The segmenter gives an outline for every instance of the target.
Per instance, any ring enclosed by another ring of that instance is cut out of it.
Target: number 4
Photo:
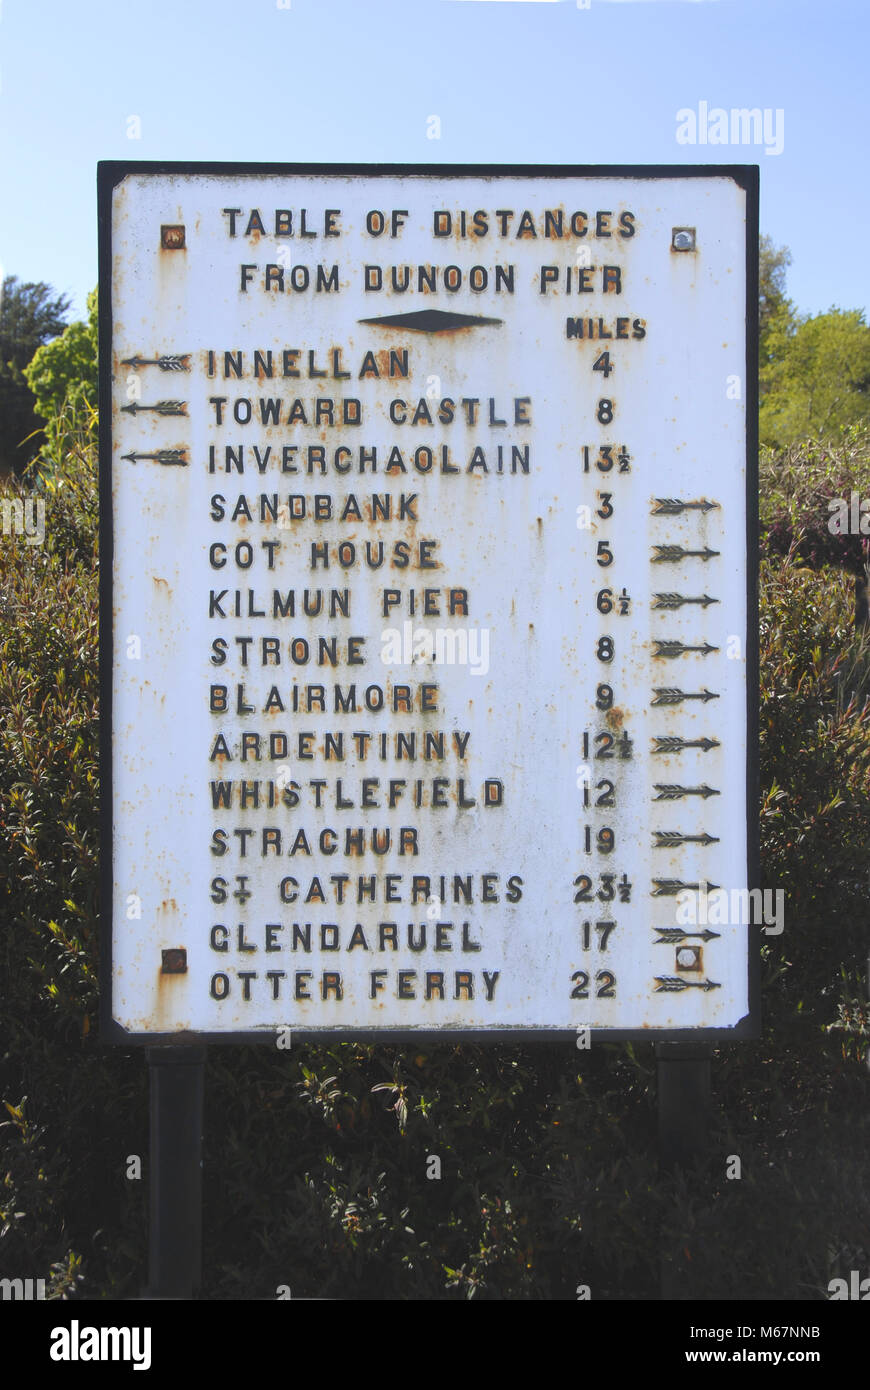
[[[607,379],[614,369],[614,365],[611,361],[609,351],[603,351],[593,365],[593,371],[600,371]]]

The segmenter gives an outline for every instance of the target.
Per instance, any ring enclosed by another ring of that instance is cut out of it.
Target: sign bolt
[[[680,252],[688,252],[696,250],[696,232],[694,228],[674,228],[672,232],[672,250]]]

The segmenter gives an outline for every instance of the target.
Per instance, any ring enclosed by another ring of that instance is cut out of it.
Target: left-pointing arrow
[[[128,365],[136,367],[155,365],[163,371],[178,371],[189,372],[189,354],[165,354],[157,358],[147,359],[137,356],[122,360],[122,365]]]
[[[168,465],[187,466],[186,449],[168,449],[149,453],[143,452],[132,452],[121,457],[134,463],[142,460],[153,460],[162,465]]]
[[[180,416],[186,414],[186,402],[175,400],[163,400],[156,403],[143,405],[135,402],[121,407],[122,412],[136,414],[145,411],[153,412],[165,416]]]

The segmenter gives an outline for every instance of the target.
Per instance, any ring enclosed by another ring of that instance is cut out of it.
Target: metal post
[[[711,1102],[711,1066],[712,1048],[710,1044],[685,1042],[664,1042],[656,1044],[658,1088],[659,1142],[660,1160],[664,1168],[689,1164],[704,1152],[708,1144]]]
[[[149,1225],[149,1281],[146,1299],[190,1299],[198,1291],[201,1280],[202,1248],[202,1145],[205,1047],[162,1046],[146,1048],[150,1085],[150,1202]]]

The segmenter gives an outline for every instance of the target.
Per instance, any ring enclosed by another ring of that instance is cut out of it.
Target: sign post
[[[202,1217],[202,1136],[205,1048],[163,1046],[147,1049],[150,1090],[150,1126],[149,1297],[155,1299],[189,1299],[199,1289],[201,1277]]]
[[[279,1037],[401,1039],[621,1039],[705,1043],[751,1035],[758,1025],[751,924],[736,911],[756,885],[756,491],[757,169],[742,167],[440,168],[105,163],[100,166],[102,615],[105,821],[104,1034],[117,1043],[182,1046]]]

